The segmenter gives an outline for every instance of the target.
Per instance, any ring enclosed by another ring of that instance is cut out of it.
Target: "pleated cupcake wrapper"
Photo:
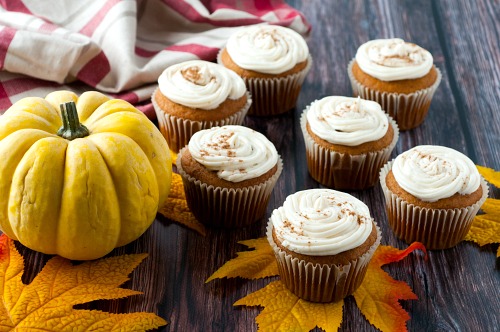
[[[302,114],[300,122],[305,142],[308,168],[312,178],[326,187],[342,190],[362,190],[374,186],[378,179],[380,169],[388,160],[397,142],[399,135],[398,127],[395,121],[388,115],[389,124],[393,127],[394,133],[393,139],[387,147],[381,150],[357,155],[336,152],[319,145],[308,132],[306,127],[307,121],[307,112],[311,106],[307,106],[306,110]]]
[[[214,127],[228,125],[241,125],[252,103],[251,94],[247,91],[246,93],[247,101],[243,108],[237,112],[223,119],[211,121],[198,121],[181,118],[173,115],[168,114],[160,108],[154,97],[158,88],[153,92],[152,101],[157,117],[160,130],[167,142],[171,150],[177,153],[182,148],[187,145],[191,137],[198,131]]]
[[[267,226],[267,237],[276,257],[281,281],[283,282],[290,291],[302,299],[313,302],[336,302],[341,300],[352,293],[359,287],[363,280],[369,263],[381,240],[381,232],[378,226],[374,222],[377,232],[377,238],[373,245],[362,255],[358,258],[345,265],[325,264],[314,263],[294,257],[283,250],[275,243],[272,234],[273,226],[270,220]]]
[[[311,56],[309,55],[307,60],[307,64],[305,68],[298,72],[284,77],[268,78],[243,78],[248,89],[251,93],[254,99],[248,115],[259,116],[271,116],[285,113],[295,107],[301,88],[306,76],[310,69],[313,61]],[[220,51],[217,58],[218,63],[222,64]]]
[[[389,223],[395,234],[409,244],[415,241],[423,243],[427,249],[446,249],[454,246],[464,239],[469,230],[475,216],[488,195],[488,187],[485,181],[482,177],[480,182],[483,192],[481,199],[468,207],[451,209],[441,209],[423,208],[407,202],[396,195],[387,187],[386,180],[386,176],[392,168],[393,161],[389,161],[380,171],[380,182],[385,197],[387,214]]]
[[[412,129],[420,125],[424,120],[428,112],[429,107],[434,94],[442,79],[442,75],[439,68],[435,67],[437,71],[437,79],[433,85],[425,89],[419,90],[413,93],[403,94],[405,93],[389,93],[377,91],[363,85],[355,79],[352,70],[354,59],[348,64],[348,74],[351,84],[354,96],[359,96],[364,99],[371,100],[378,102],[382,107],[397,123],[401,131]]]
[[[266,213],[268,202],[275,184],[281,173],[283,168],[281,157],[278,158],[277,169],[274,175],[261,184],[243,188],[227,188],[217,187],[203,183],[186,173],[183,169],[181,163],[183,148],[179,153],[179,158],[177,158],[177,169],[182,178],[188,206],[198,220],[207,226],[223,228],[240,228],[251,224],[263,217]]]

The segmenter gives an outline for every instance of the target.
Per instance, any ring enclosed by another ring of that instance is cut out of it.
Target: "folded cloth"
[[[220,48],[224,46],[228,37],[238,28],[245,25],[268,23],[287,26],[304,35],[309,32],[310,26],[301,13],[280,0],[95,0],[77,1],[53,0],[49,2],[36,0],[9,0],[0,2],[0,115],[17,100],[27,96],[45,97],[51,91],[65,89],[81,93],[87,90],[98,90],[115,98],[122,98],[136,105],[150,117],[155,117],[149,101],[158,77],[166,67],[179,62],[194,59],[214,60]]]

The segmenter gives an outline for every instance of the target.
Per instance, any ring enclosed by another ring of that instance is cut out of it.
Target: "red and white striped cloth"
[[[47,1],[33,0],[0,0],[0,115],[17,100],[27,96],[45,97],[49,92],[64,89],[72,90],[79,94],[87,90],[99,90],[115,98],[122,98],[136,105],[150,117],[154,117],[154,112],[149,101],[158,77],[164,69],[172,64],[192,59],[214,60],[219,50],[234,31],[244,25],[270,23],[289,27],[304,35],[308,34],[310,26],[302,14],[280,0],[94,0],[78,1],[56,0]]]

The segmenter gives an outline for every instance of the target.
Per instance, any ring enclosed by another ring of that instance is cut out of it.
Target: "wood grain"
[[[428,117],[420,127],[401,134],[394,156],[418,144],[435,144],[448,146],[463,152],[479,164],[500,170],[500,19],[500,6],[498,1],[483,0],[437,1],[382,1],[297,1],[288,2],[302,11],[313,27],[308,43],[315,61],[301,92],[296,109],[284,115],[271,118],[247,118],[244,124],[265,134],[276,146],[285,164],[284,171],[276,186],[268,208],[268,215],[283,202],[286,196],[299,190],[318,187],[317,183],[308,176],[304,144],[299,125],[299,118],[304,108],[314,100],[330,95],[352,95],[346,71],[347,64],[354,56],[358,46],[369,39],[399,37],[417,43],[430,51],[443,75],[443,80],[433,100]],[[144,292],[143,295],[115,301],[98,301],[81,307],[120,312],[145,310],[155,312],[170,323],[160,331],[256,331],[255,317],[260,311],[256,308],[234,308],[233,302],[261,288],[274,278],[252,281],[238,279],[218,280],[205,284],[205,280],[220,266],[244,248],[238,241],[263,236],[266,220],[262,220],[253,226],[234,231],[208,230],[206,237],[176,225],[159,216],[150,229],[137,241],[113,251],[112,255],[147,252],[150,256],[139,266],[125,286]],[[430,252],[426,261],[421,254],[413,254],[401,262],[389,265],[385,268],[394,278],[407,282],[420,299],[400,303],[412,316],[407,325],[409,331],[500,331],[500,265],[495,256],[497,245],[488,245],[481,248],[474,244],[463,242],[451,249]],[[352,194],[366,203],[383,231],[382,243],[402,248],[407,246],[394,236],[387,224],[383,198],[380,187]],[[362,316],[351,296],[345,301],[342,331],[377,331]],[[28,267],[23,280],[28,283],[42,267],[49,257],[19,246]],[[499,189],[493,189],[490,196],[500,198]]]

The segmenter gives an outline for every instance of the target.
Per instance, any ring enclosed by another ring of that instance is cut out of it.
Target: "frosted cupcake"
[[[353,293],[360,285],[365,275],[368,264],[380,242],[381,236],[379,229],[371,217],[368,208],[363,202],[348,194],[328,189],[312,189],[298,192],[287,197],[282,207],[274,210],[269,220],[267,231],[267,236],[276,256],[281,280],[292,292],[304,300],[316,302],[327,302],[338,301]]]
[[[399,136],[398,127],[392,118],[383,111],[378,103],[362,99],[337,96],[331,96],[315,101],[305,109],[301,118],[301,127],[305,141],[308,167],[310,175],[318,182],[328,187],[343,190],[360,190],[374,186],[378,179],[380,168],[387,162]]]
[[[388,219],[390,225],[398,237],[409,243],[416,241],[422,242],[428,249],[443,249],[452,247],[464,239],[477,212],[486,199],[488,192],[487,186],[474,164],[468,157],[457,151],[443,146],[422,145],[413,148],[403,153],[382,168],[380,178],[381,185],[385,196]]]
[[[262,134],[246,127],[240,126],[223,126],[200,131],[194,134],[189,142],[188,146],[182,149],[177,160],[177,168],[183,180],[188,206],[199,221],[210,226],[232,228],[240,227],[253,223],[264,216],[272,190],[282,170],[282,161],[273,144]]]
[[[348,71],[354,95],[366,99],[373,100],[381,104],[382,108],[392,116],[398,124],[400,130],[407,130],[416,127],[422,123],[428,112],[432,97],[441,80],[441,73],[433,64],[433,58],[431,53],[417,45],[397,38],[393,39],[380,39],[369,41],[358,48],[355,58],[349,63]]]
[[[158,87],[152,95],[152,100],[156,113],[160,129],[167,141],[171,150],[177,152],[188,143],[191,136],[198,131],[216,126],[241,124],[251,104],[251,99],[243,81],[238,75],[222,66],[210,62],[199,60],[192,60],[168,67],[160,76],[158,80]]]
[[[279,26],[267,26],[258,25],[243,28],[230,37],[226,45],[219,54],[217,62],[234,71],[243,78],[254,99],[248,115],[266,116],[284,113],[295,107],[298,96],[305,77],[311,66],[312,62],[306,42],[300,35],[291,29]]]

